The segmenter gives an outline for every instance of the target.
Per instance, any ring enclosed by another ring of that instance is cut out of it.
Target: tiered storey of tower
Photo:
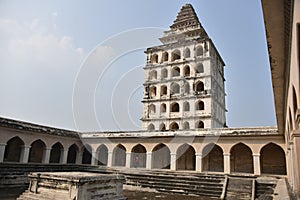
[[[152,131],[157,130],[163,131],[170,130],[185,130],[207,128],[220,128],[226,126],[226,120],[225,116],[226,110],[225,104],[224,69],[224,63],[213,43],[200,23],[196,14],[193,8],[189,3],[183,6],[169,31],[165,31],[163,37],[159,40],[164,44],[162,45],[149,48],[144,52],[147,54],[147,62],[145,67],[143,109],[142,125],[144,130]]]

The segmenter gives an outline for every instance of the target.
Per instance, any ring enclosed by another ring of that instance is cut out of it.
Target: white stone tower
[[[187,4],[182,7],[169,31],[165,31],[163,37],[159,40],[164,44],[162,45],[149,48],[144,52],[147,54],[147,62],[145,67],[144,82],[143,115],[142,120],[142,125],[144,130],[154,131],[158,130],[162,131],[175,130],[189,130],[205,128],[220,128],[226,126],[226,120],[225,116],[226,110],[225,104],[224,71],[224,63],[213,43],[200,23],[192,5]]]

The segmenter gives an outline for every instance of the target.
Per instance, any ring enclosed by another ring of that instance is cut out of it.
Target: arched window
[[[103,144],[101,144],[100,147],[99,146],[97,150],[98,156],[98,165],[100,165],[107,166],[108,158],[108,148]]]
[[[195,126],[197,129],[204,128],[204,122],[202,121],[197,121],[195,125]]]
[[[149,107],[149,113],[151,114],[155,114],[156,112],[156,106],[153,104],[152,103]]]
[[[195,86],[195,91],[198,92],[203,92],[204,90],[204,83],[201,81],[200,81],[196,83]]]
[[[203,73],[204,73],[204,67],[202,63],[198,63],[195,68],[195,72],[196,74]]]
[[[205,109],[204,104],[204,102],[200,100],[196,102],[195,107],[196,110],[204,110]]]
[[[190,92],[190,86],[188,82],[187,81],[184,85],[184,92],[185,94],[189,94]]]
[[[167,62],[169,59],[169,57],[168,52],[163,52],[162,56],[162,60],[163,62]]]
[[[184,111],[190,111],[190,106],[189,102],[185,102],[184,101],[183,106]]]
[[[153,98],[156,96],[156,87],[155,86],[151,86],[150,89],[150,97]]]
[[[166,85],[162,85],[161,87],[161,91],[159,92],[161,92],[161,96],[167,95],[167,86]]]
[[[172,56],[171,60],[173,61],[178,60],[181,58],[181,54],[179,50],[177,49],[172,52]]]
[[[158,63],[158,55],[157,54],[153,54],[151,57],[152,64],[153,63]]]
[[[161,78],[164,79],[168,77],[168,70],[164,68],[163,70],[162,68],[161,74]]]
[[[286,164],[285,153],[283,149],[279,146],[273,143],[270,143],[262,148],[260,152],[260,158],[261,168],[261,172],[267,174],[273,174],[286,175]]]
[[[183,125],[183,129],[185,130],[189,130],[190,129],[189,122],[184,122]]]
[[[187,76],[185,77],[190,76],[190,67],[191,66],[187,65],[183,68],[184,77],[185,76]]]
[[[92,153],[91,155],[92,149],[92,147],[90,145],[86,144],[85,145],[83,150],[82,159],[82,164],[91,164],[92,158]]]
[[[132,148],[131,155],[131,167],[140,168],[145,168],[146,166],[146,149],[143,145],[139,144],[137,145]]]
[[[173,121],[170,125],[169,130],[173,131],[178,130],[179,130],[179,126],[178,123],[174,122]]]
[[[152,70],[150,73],[150,80],[154,80],[157,79],[157,71],[156,70]]]
[[[152,151],[152,167],[155,169],[170,169],[170,151],[168,147],[164,144],[159,144],[155,146]]]
[[[172,77],[176,77],[180,76],[180,68],[179,67],[176,67],[172,68],[172,69],[171,73],[172,71],[171,75]]]
[[[162,103],[160,107],[160,111],[161,113],[165,113],[166,111],[166,104],[164,103]]]
[[[43,141],[39,139],[40,140],[37,140],[30,145],[31,146],[29,156],[29,162],[32,163],[42,163],[43,159],[43,157],[45,150],[46,146],[44,142]]]
[[[206,171],[223,172],[224,170],[224,165],[223,152],[222,148],[217,145],[213,143],[210,143],[204,148],[202,153],[203,159],[203,170]]]
[[[74,144],[70,146],[68,150],[68,154],[67,161],[68,164],[74,164],[76,163],[77,153],[79,150],[79,149],[76,144]]]
[[[152,123],[148,125],[148,131],[154,131],[155,129],[155,127]]]
[[[189,58],[190,56],[190,49],[188,47],[184,49],[184,56],[185,58]]]
[[[199,45],[199,46],[196,47],[196,56],[203,56],[203,47]]]
[[[17,136],[15,137],[14,137],[8,141],[6,147],[5,145],[4,162],[20,162],[21,154],[23,150],[24,142]]]
[[[170,111],[173,112],[179,112],[180,111],[179,104],[176,102],[175,102],[171,104],[170,107]]]
[[[180,92],[180,87],[178,83],[172,83],[171,86],[171,94],[179,94]]]
[[[119,144],[114,148],[113,153],[113,166],[125,166],[126,162],[126,149],[123,145]]]
[[[231,167],[230,165],[231,172],[238,172],[249,173],[253,173],[253,157],[251,149],[246,145],[242,143],[239,143],[232,147],[230,151],[230,161]]]
[[[59,142],[58,142],[52,146],[50,154],[50,161],[48,162],[53,163],[60,163],[61,159],[62,154],[63,156],[64,149],[61,143]]]
[[[161,131],[165,131],[166,129],[166,127],[164,123],[161,123],[159,129]]]
[[[196,159],[195,150],[192,146],[187,144],[183,144],[177,149],[176,156],[177,156],[176,165],[177,170],[195,170]]]

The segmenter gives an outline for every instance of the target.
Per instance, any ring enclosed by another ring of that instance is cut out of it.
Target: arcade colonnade
[[[286,170],[285,145],[281,135],[276,134],[260,135],[258,138],[251,134],[239,135],[237,131],[229,136],[227,133],[219,137],[213,136],[208,137],[200,136],[183,136],[175,137],[175,135],[164,136],[160,135],[153,137],[136,137],[115,135],[111,137],[87,137],[81,141],[79,138],[59,137],[50,135],[36,134],[24,134],[25,133],[12,135],[7,133],[6,138],[1,138],[0,151],[0,162],[38,163],[77,164],[87,164],[114,167],[156,169],[179,170],[186,170],[200,172],[239,173],[248,173],[256,175],[265,174],[275,174],[286,175]]]

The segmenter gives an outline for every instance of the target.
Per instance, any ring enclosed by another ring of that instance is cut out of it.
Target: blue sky
[[[151,45],[156,45],[160,44],[157,38],[163,35],[163,30],[167,30],[175,19],[180,8],[186,3],[191,3],[194,7],[202,24],[215,44],[226,64],[226,85],[227,123],[230,127],[261,126],[276,125],[270,72],[261,6],[259,0],[250,1],[230,0],[222,1],[218,0],[202,1],[165,1],[160,0],[144,1],[137,0],[121,1],[95,1],[44,1],[30,0],[23,4],[15,0],[1,0],[0,5],[0,90],[1,97],[0,116],[69,129],[92,130],[102,130],[139,129],[142,112],[142,106],[140,102],[142,95],[143,72],[142,68],[145,61],[144,49]],[[90,105],[84,105],[84,101],[73,110],[77,100],[74,96],[80,75],[88,64],[93,62],[94,70],[102,63],[108,62],[112,60],[106,75],[96,79],[97,73],[89,72],[95,75],[94,81],[87,75],[85,84],[91,81],[93,89],[90,97],[83,93],[79,95],[82,99],[91,97]],[[88,109],[94,112],[85,115]],[[94,54],[98,58],[93,60]]]

